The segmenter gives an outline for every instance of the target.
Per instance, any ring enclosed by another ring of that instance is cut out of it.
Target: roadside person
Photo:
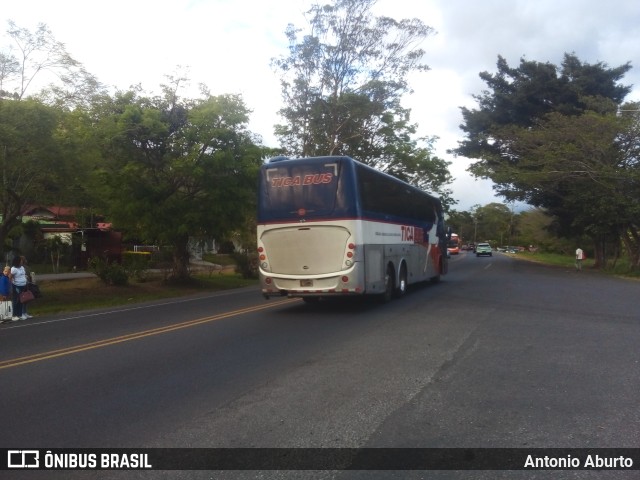
[[[28,268],[28,264],[27,260],[25,256],[20,256],[21,266],[24,267],[27,280],[27,284],[26,288],[29,288],[32,284],[36,284],[34,280],[31,273]],[[25,303],[21,305],[23,309],[22,312],[22,316],[28,318],[32,318],[32,316],[28,314],[27,308],[29,304]]]
[[[581,271],[582,269],[582,262],[584,258],[584,253],[582,249],[578,247],[576,250],[575,255],[575,266],[577,271]]]
[[[6,302],[12,301],[12,288],[10,276],[10,271],[11,267],[5,266],[3,270],[3,274],[0,277],[0,319],[3,321],[12,321],[11,310]]]
[[[22,263],[21,257],[15,256],[12,262],[12,266],[10,272],[13,289],[13,314],[12,321],[25,320],[28,318],[23,312],[23,305],[20,301],[19,295],[25,290],[27,283],[27,278],[25,269]]]

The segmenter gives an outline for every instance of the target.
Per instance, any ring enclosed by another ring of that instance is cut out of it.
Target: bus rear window
[[[333,215],[337,207],[342,203],[339,197],[340,175],[340,162],[336,161],[323,163],[313,163],[295,162],[269,165],[262,170],[261,187],[261,208],[272,218],[310,217],[327,216]]]

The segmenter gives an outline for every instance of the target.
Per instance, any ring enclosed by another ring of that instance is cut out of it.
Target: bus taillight
[[[268,267],[268,263],[266,261],[266,254],[264,253],[264,249],[261,245],[257,250],[259,254],[258,258],[261,263],[260,266],[266,271]]]
[[[349,267],[353,264],[353,261],[351,260],[354,256],[354,254],[353,250],[355,250],[356,246],[354,243],[349,243],[347,246],[348,250],[350,250],[346,252],[347,261],[346,259],[345,264],[348,268]]]
[[[348,283],[349,281],[349,277],[347,276],[342,276],[342,278],[341,279],[343,283]]]

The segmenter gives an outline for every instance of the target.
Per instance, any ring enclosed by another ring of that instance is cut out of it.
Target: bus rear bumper
[[[316,298],[331,297],[354,296],[361,295],[366,293],[358,289],[348,290],[349,289],[320,291],[288,291],[284,290],[276,291],[262,289],[262,295],[267,299],[277,296],[277,297],[284,296],[291,298]]]
[[[267,298],[274,296],[305,297],[316,297],[350,295],[357,295],[365,293],[361,283],[354,278],[353,272],[346,273],[323,278],[284,278],[260,274],[260,283],[263,296]]]

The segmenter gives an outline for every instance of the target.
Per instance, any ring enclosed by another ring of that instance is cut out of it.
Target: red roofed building
[[[111,261],[120,261],[122,252],[122,234],[112,230],[112,224],[98,220],[102,220],[102,216],[96,216],[89,210],[77,207],[51,206],[29,205],[22,211],[22,222],[34,221],[38,224],[45,240],[57,236],[64,244],[72,246],[72,265],[82,269],[86,268],[88,259],[94,257],[107,258]]]

